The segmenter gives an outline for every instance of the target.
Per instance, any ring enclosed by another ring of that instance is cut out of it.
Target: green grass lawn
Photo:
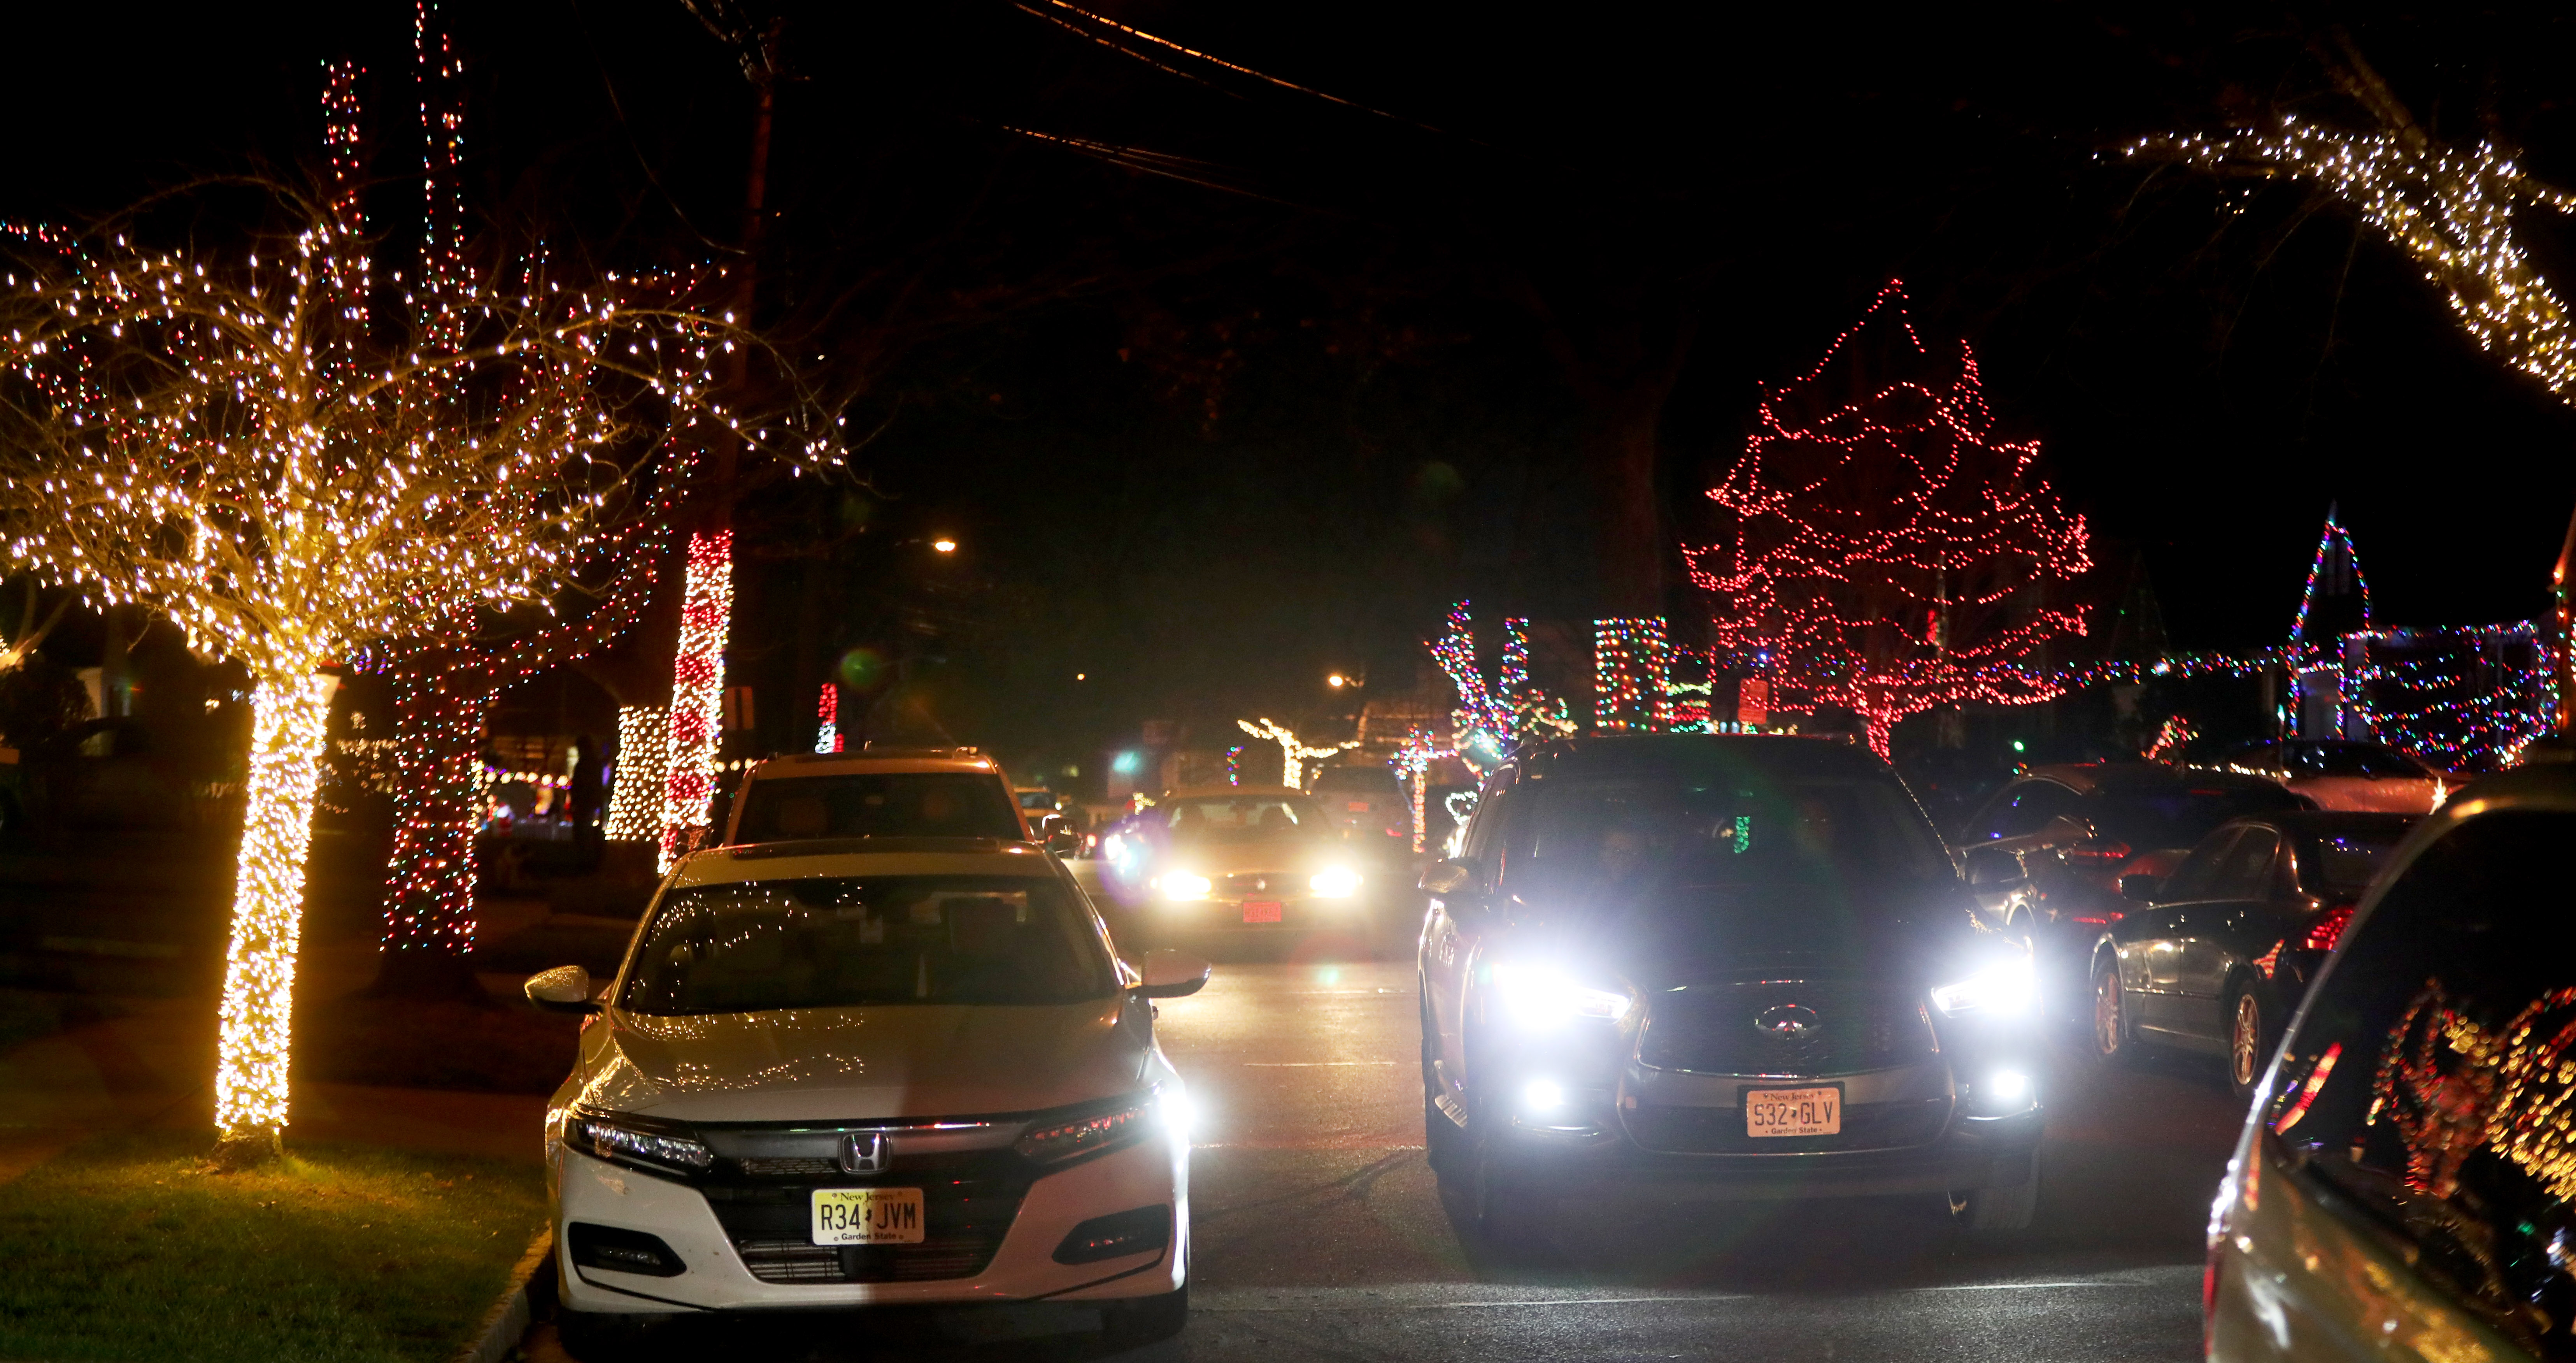
[[[356,1149],[297,1150],[281,1163],[245,1173],[214,1173],[204,1161],[205,1137],[155,1133],[98,1139],[54,1157],[0,1191],[0,1360],[446,1360],[467,1341],[545,1217],[541,1170],[533,1165]]]

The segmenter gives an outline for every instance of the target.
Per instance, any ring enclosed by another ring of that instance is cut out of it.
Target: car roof
[[[673,887],[758,880],[877,875],[982,875],[1050,877],[1057,872],[1040,845],[985,838],[888,837],[799,840],[710,848],[687,857],[673,871]]]
[[[1246,785],[1217,785],[1181,787],[1164,792],[1157,800],[1190,799],[1209,799],[1242,796],[1281,797],[1304,797],[1308,792],[1283,785]]]
[[[1893,777],[1893,771],[1865,747],[1816,737],[1777,735],[1629,734],[1550,739],[1514,757],[1513,763],[1525,778],[1536,779],[1551,775],[1656,773],[1694,770],[1708,765],[1743,762],[1777,774],[1881,776]]]
[[[874,748],[851,753],[791,754],[766,758],[750,770],[750,779],[767,779],[854,774],[997,773],[1001,770],[994,760],[971,749],[902,748]]]
[[[2175,767],[2139,761],[2054,764],[2032,768],[2024,779],[2053,781],[2083,794],[2148,794],[2184,789],[2215,789],[2221,791],[2281,789],[2279,783],[2267,777],[2207,767]]]

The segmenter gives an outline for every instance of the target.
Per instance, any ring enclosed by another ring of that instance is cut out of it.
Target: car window
[[[1512,788],[1505,787],[1482,798],[1471,816],[1463,849],[1466,857],[1477,860],[1490,870],[1494,869],[1490,859],[1496,854],[1499,831],[1513,801]]]
[[[2038,832],[2052,820],[2060,816],[2077,817],[2081,801],[2076,793],[2053,782],[2034,780],[2013,797],[1998,826],[2000,830],[1995,836],[2014,837]]]
[[[1678,775],[1553,779],[1516,796],[1527,803],[1510,825],[1504,860],[1509,874],[1590,886],[1815,884],[1845,880],[1918,881],[1955,877],[1946,853],[1901,785],[1885,780],[1819,778],[1752,781]]]
[[[995,776],[970,773],[878,773],[757,779],[751,782],[734,841],[744,843],[843,837],[975,837],[1019,840],[1025,836],[1010,795]]]
[[[2168,786],[2160,783],[2148,789],[2104,792],[2085,811],[2099,835],[2139,848],[2192,846],[2215,828],[2234,819],[2287,812],[2308,807],[2306,799],[2276,784],[2227,777],[2207,784]]]
[[[2223,828],[2203,839],[2176,870],[2157,899],[2174,902],[2185,902],[2211,898],[2213,886],[2230,850],[2243,835],[2244,829]]]
[[[1300,796],[1249,795],[1166,799],[1161,805],[1169,834],[1177,841],[1231,842],[1318,838],[1331,835],[1334,829],[1316,802]]]
[[[2508,810],[2467,821],[2420,854],[2353,930],[2286,1042],[2264,1133],[2300,1177],[2331,1185],[2337,1206],[2416,1248],[2416,1263],[2498,1330],[2547,1358],[2576,1354],[2576,1138],[2565,1117],[2576,1083],[2576,935],[2568,927],[2562,865],[2564,849],[2576,841],[2576,815]]]
[[[756,881],[685,888],[667,895],[640,939],[619,1006],[644,1015],[678,1015],[900,1004],[1047,1005],[1105,997],[1116,987],[1111,967],[1084,912],[1064,886],[1054,880],[1019,877],[911,876]]]
[[[2267,898],[2273,887],[2273,869],[2279,843],[2278,833],[2268,829],[2250,828],[2242,833],[2218,865],[2204,898],[2234,900]]]
[[[2375,876],[2388,855],[2407,832],[2404,824],[2395,824],[2385,829],[2340,831],[2301,838],[2294,844],[2301,887],[2311,892],[2331,896],[2357,896]]]
[[[1325,769],[1314,777],[1309,789],[1315,793],[1371,795],[1377,794],[1392,795],[1400,793],[1400,783],[1395,773],[1386,767],[1353,765]]]

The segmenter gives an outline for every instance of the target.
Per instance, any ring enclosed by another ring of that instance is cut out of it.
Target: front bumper
[[[1102,1301],[1168,1294],[1185,1284],[1189,1255],[1188,1152],[1186,1142],[1159,1137],[1042,1176],[1030,1184],[998,1249],[980,1273],[956,1279],[853,1283],[777,1283],[754,1277],[698,1187],[613,1164],[556,1142],[554,1230],[563,1304],[571,1310],[600,1313],[668,1314],[715,1310],[798,1309],[1038,1300]],[[1117,1259],[1071,1265],[1056,1263],[1054,1253],[1077,1223],[1154,1204],[1173,1209],[1169,1246]],[[662,1240],[686,1267],[671,1277],[613,1271],[573,1262],[568,1226],[576,1222],[646,1233]]]

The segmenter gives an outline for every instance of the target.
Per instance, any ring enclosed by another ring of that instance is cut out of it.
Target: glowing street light
[[[1327,683],[1330,687],[1338,689],[1344,687],[1347,683],[1347,678],[1337,672],[1328,676]]]
[[[954,539],[943,537],[932,542],[932,548],[937,552],[943,554],[953,553],[958,546]]]

